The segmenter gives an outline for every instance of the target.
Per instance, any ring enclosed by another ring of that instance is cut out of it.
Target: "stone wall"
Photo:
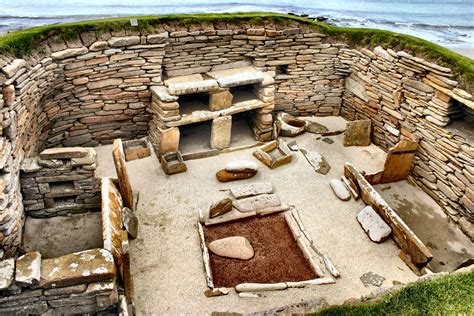
[[[402,128],[423,137],[413,175],[421,185],[453,214],[457,213],[472,221],[472,188],[474,170],[472,170],[472,142],[459,133],[441,127],[460,113],[458,103],[473,102],[472,96],[457,88],[457,83],[449,79],[450,73],[448,69],[411,57],[402,52],[348,48],[344,43],[336,43],[308,26],[292,21],[277,24],[265,20],[256,25],[243,21],[239,23],[198,23],[194,24],[170,23],[148,27],[145,32],[125,30],[98,32],[85,32],[76,38],[66,39],[59,36],[50,36],[39,45],[36,53],[24,60],[0,55],[0,189],[0,244],[8,258],[13,255],[20,241],[24,215],[19,181],[21,164],[25,158],[35,157],[44,148],[68,146],[92,146],[112,142],[114,138],[131,139],[147,136],[149,127],[151,95],[150,86],[163,86],[163,79],[183,75],[205,73],[216,66],[242,62],[250,63],[256,68],[273,76],[275,93],[275,110],[283,110],[295,115],[340,115],[343,91],[352,86],[344,95],[343,115],[348,118],[370,117],[375,125],[374,141],[385,149],[395,143]],[[351,92],[361,90],[359,95]]]
[[[420,144],[416,154],[415,165],[411,172],[412,179],[435,200],[446,209],[447,213],[464,228],[470,225],[467,221],[474,222],[474,150],[473,146],[474,106],[472,95],[458,88],[458,83],[452,79],[452,70],[410,55],[402,51],[398,52],[377,47],[373,51],[366,49],[342,49],[340,56],[341,63],[345,64],[351,73],[346,80],[346,87],[341,115],[349,119],[371,119],[374,127],[373,141],[386,150],[399,141],[401,135],[413,135],[420,139]]]
[[[100,211],[101,202],[100,185],[100,179],[95,178],[95,170],[97,166],[96,153],[93,148],[73,147],[47,149],[41,152],[38,157],[30,158],[25,158],[21,166],[20,180],[25,212],[27,216],[38,217],[48,217],[59,216],[90,211]]]
[[[92,249],[67,255],[58,258],[48,259],[42,259],[40,252],[29,252],[16,259],[7,259],[0,262],[0,314],[7,315],[25,315],[49,313],[53,315],[68,314],[88,314],[107,310],[113,313],[116,312],[117,304],[119,300],[118,287],[116,276],[117,272],[111,253],[104,249]]]

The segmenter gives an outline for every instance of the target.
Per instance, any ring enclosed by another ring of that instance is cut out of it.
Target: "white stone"
[[[268,194],[273,193],[273,188],[272,183],[268,182],[263,182],[261,183],[254,183],[242,185],[237,186],[230,188],[230,190],[233,196],[238,199],[241,198],[263,194]]]
[[[232,161],[227,163],[225,167],[226,171],[231,172],[257,172],[258,170],[258,164],[252,161],[240,160],[242,161]]]
[[[15,280],[17,284],[29,286],[38,284],[40,280],[41,274],[41,254],[36,251],[34,252],[30,252],[23,255],[17,259],[16,266]]]
[[[375,211],[371,206],[366,206],[357,216],[358,221],[371,240],[377,243],[384,241],[390,234],[392,230],[384,221]]]
[[[350,200],[351,196],[351,195],[348,189],[347,189],[342,181],[338,179],[331,179],[330,181],[330,185],[333,191],[340,200],[346,201]]]
[[[0,261],[0,290],[3,290],[8,288],[12,283],[14,279],[15,265],[15,260],[13,259],[5,259],[7,260]]]
[[[189,75],[176,77],[165,80],[165,84],[168,88],[169,93],[172,95],[179,95],[197,93],[204,92],[215,91],[219,88],[217,82],[213,79],[205,79],[199,74]]]
[[[215,118],[212,123],[211,132],[211,149],[223,149],[229,147],[231,140],[232,120],[232,116],[220,116],[222,117]]]
[[[216,240],[212,242],[208,245],[209,250],[213,253],[219,256],[238,259],[243,260],[247,260],[251,259],[254,255],[254,251],[252,246],[248,240],[244,237],[238,236],[233,236],[225,238]]]
[[[255,83],[262,82],[265,78],[262,72],[251,66],[229,69],[210,72],[206,74],[210,76],[210,77],[216,79],[220,87],[230,87]]]
[[[71,48],[56,52],[51,54],[51,58],[54,60],[61,60],[66,58],[73,57],[84,54],[88,52],[88,49],[85,47],[81,47],[79,48]]]
[[[178,96],[174,96],[170,95],[167,88],[162,86],[154,86],[150,88],[150,90],[153,96],[157,97],[160,101],[167,102],[173,102],[178,100]]]
[[[138,36],[127,36],[125,37],[116,37],[110,38],[108,41],[108,45],[109,43],[110,47],[119,47],[126,46],[135,45],[140,43],[140,37]]]
[[[257,196],[241,199],[234,202],[234,207],[241,212],[249,212],[258,211],[274,207],[280,206],[281,204],[280,200],[277,195],[273,194],[263,194]]]

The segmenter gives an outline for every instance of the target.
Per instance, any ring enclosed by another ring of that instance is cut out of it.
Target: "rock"
[[[373,285],[379,287],[382,285],[385,279],[385,278],[377,274],[370,271],[360,277],[360,279],[365,286],[369,285]]]
[[[350,75],[352,76],[347,77],[345,81],[345,85],[346,91],[351,92],[355,95],[357,96],[364,101],[367,102],[369,101],[369,98],[363,82],[355,75]]]
[[[133,192],[128,172],[126,165],[125,158],[122,141],[121,139],[115,139],[113,143],[112,151],[112,155],[118,180],[120,193],[123,201],[123,205],[133,210],[135,206],[134,205]]]
[[[110,38],[108,41],[108,45],[109,43],[110,47],[121,47],[126,46],[135,45],[140,43],[140,37],[138,36],[127,36],[125,37],[116,37]]]
[[[219,87],[216,81],[212,79],[205,79],[202,75],[198,74],[191,74],[193,75],[188,75],[176,77],[165,80],[165,84],[168,88],[168,92],[172,95],[179,95],[197,93],[215,91],[219,89]]]
[[[104,249],[92,249],[70,254],[52,259],[43,259],[41,266],[41,276],[40,287],[45,288],[49,288],[62,287],[84,283],[94,282],[113,279],[116,275],[116,270],[113,257],[111,253]]]
[[[8,79],[12,77],[22,68],[26,66],[26,61],[22,59],[14,59],[11,63],[7,65],[2,68],[2,71]]]
[[[330,169],[330,166],[326,160],[322,155],[317,152],[313,151],[309,151],[301,147],[301,151],[311,166],[312,165],[316,172],[320,173],[324,175],[328,173]]]
[[[216,111],[228,108],[232,105],[233,95],[228,91],[218,91],[220,92],[216,92],[210,93],[209,104],[209,109],[212,111]]]
[[[23,286],[30,286],[39,284],[40,279],[41,275],[41,255],[38,251],[34,251],[25,254],[18,258],[16,262],[16,269],[15,280],[18,285]]]
[[[161,131],[161,137],[160,135],[161,140],[160,145],[160,152],[161,154],[165,154],[171,152],[178,152],[179,150],[180,131],[178,127],[173,127]]]
[[[277,116],[276,123],[280,131],[279,135],[286,137],[293,137],[301,134],[305,131],[306,125],[305,121],[297,119],[290,115],[281,111]]]
[[[178,100],[178,96],[176,96],[170,95],[167,88],[162,86],[154,86],[150,88],[150,90],[153,96],[157,97],[160,101],[167,102],[173,102]]]
[[[345,185],[341,180],[337,179],[331,179],[330,181],[330,185],[333,191],[340,200],[346,201],[350,200],[351,196],[350,192],[348,190]]]
[[[85,54],[89,51],[88,50],[86,47],[82,47],[78,48],[71,48],[56,52],[55,52],[51,54],[51,58],[54,60],[60,60]]]
[[[317,123],[312,121],[306,120],[306,130],[308,133],[319,134],[325,133],[329,132],[329,129],[325,126],[322,124]]]
[[[103,50],[109,47],[107,42],[105,41],[97,41],[93,43],[92,43],[89,49],[91,50],[89,51],[98,51]]]
[[[248,66],[244,67],[228,69],[213,71],[206,74],[218,82],[220,87],[231,87],[244,85],[256,83],[261,82],[265,79],[262,72],[252,66]]]
[[[271,183],[269,182],[263,182],[261,183],[254,183],[237,186],[230,188],[231,193],[234,197],[238,199],[262,194],[268,194],[273,193],[273,187]]]
[[[254,255],[254,251],[252,246],[248,240],[244,237],[238,236],[234,236],[216,240],[212,242],[208,245],[209,250],[213,253],[219,256],[224,257],[238,259],[243,260],[247,260],[251,259]]]
[[[387,239],[391,232],[391,229],[384,221],[375,211],[371,206],[367,206],[357,215],[357,219],[360,224],[371,240],[377,243],[379,243]]]
[[[344,136],[343,145],[347,147],[348,146],[369,146],[371,142],[371,120],[355,120],[357,121],[348,122],[346,126],[346,131],[345,129]]]
[[[227,213],[231,211],[232,209],[232,200],[229,198],[225,198],[215,203],[210,206],[209,214],[209,218],[213,218]]]
[[[15,273],[15,260],[13,259],[5,259],[7,260],[0,261],[0,290],[4,290],[8,288],[13,282]]]
[[[89,154],[89,150],[87,148],[79,147],[62,147],[60,148],[52,148],[46,149],[40,153],[40,158],[43,159],[62,159],[81,158],[85,157]]]
[[[324,138],[323,138],[320,140],[328,144],[332,144],[335,142],[331,139],[326,137]]]
[[[94,89],[105,88],[103,87],[117,86],[123,83],[123,79],[119,78],[108,78],[110,79],[106,79],[95,81],[90,82],[87,84],[87,88],[91,90]]]
[[[280,200],[277,195],[273,194],[262,194],[260,195],[246,198],[234,201],[234,207],[241,212],[249,212],[262,210],[267,209],[273,207],[280,206],[281,204]]]
[[[402,80],[403,85],[406,86],[411,87],[422,92],[428,93],[432,93],[434,91],[432,87],[420,81],[410,79],[405,77]]]
[[[227,288],[212,288],[214,289],[209,289],[204,292],[205,296],[208,297],[213,297],[225,295],[228,295],[229,291]]]
[[[127,207],[123,207],[122,210],[122,221],[123,225],[130,236],[134,239],[136,239],[138,235],[138,219],[134,212],[129,208]]]
[[[298,151],[299,149],[298,145],[297,145],[296,141],[292,141],[287,144],[288,148],[292,151]]]
[[[225,170],[229,172],[254,172],[258,172],[258,167],[257,163],[250,161],[240,160],[242,161],[232,161],[227,163],[225,167]]]
[[[226,182],[240,180],[252,178],[258,172],[230,172],[224,169],[220,170],[216,174],[217,179],[221,182]]]
[[[221,116],[216,118],[212,121],[211,132],[211,149],[223,149],[229,147],[231,140],[232,120],[232,116]]]
[[[71,161],[71,165],[74,166],[78,166],[91,165],[96,162],[97,153],[96,152],[94,148],[85,148],[87,151],[88,152],[86,156],[78,158],[72,158]]]

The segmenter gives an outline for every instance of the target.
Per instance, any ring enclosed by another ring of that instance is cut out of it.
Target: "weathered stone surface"
[[[160,100],[160,101],[167,102],[173,102],[178,100],[178,96],[176,96],[169,94],[168,90],[166,87],[160,86],[154,86],[150,88],[151,94]]]
[[[344,134],[343,146],[369,146],[371,142],[371,120],[355,120],[357,121],[348,122]]]
[[[230,172],[224,169],[222,169],[216,173],[216,178],[221,182],[228,182],[232,181],[248,179],[253,177],[254,175],[255,177],[256,172]]]
[[[89,149],[88,148],[78,147],[63,147],[59,148],[52,148],[46,149],[40,153],[40,158],[43,159],[65,159],[78,158],[82,158],[86,157],[89,153]]]
[[[160,153],[163,154],[171,152],[177,152],[179,149],[180,131],[178,127],[173,127],[161,131],[160,149]]]
[[[383,220],[374,210],[371,206],[367,206],[357,215],[357,219],[360,224],[371,240],[377,243],[384,241],[391,233],[391,229]]]
[[[426,93],[431,93],[434,91],[432,87],[420,81],[413,80],[408,78],[403,78],[402,81],[403,84]]]
[[[216,92],[210,93],[209,104],[209,109],[212,111],[216,111],[228,108],[232,105],[233,95],[228,91],[218,91],[220,92]]]
[[[139,225],[138,218],[135,214],[130,208],[126,207],[122,208],[122,222],[124,227],[130,236],[134,239],[136,239],[138,235],[138,227]]]
[[[111,252],[118,265],[122,262],[122,239],[121,235],[122,231],[122,214],[121,214],[123,206],[122,198],[116,186],[111,178],[105,177],[101,181],[102,209],[102,237],[104,241],[104,249]]]
[[[123,83],[123,79],[119,78],[108,78],[110,79],[106,79],[95,81],[90,82],[87,84],[87,88],[92,90],[93,89],[98,89],[113,86],[117,86]]]
[[[364,101],[367,102],[369,101],[369,97],[365,88],[364,83],[360,81],[357,76],[348,76],[345,81],[345,85],[346,91],[350,92],[354,94]]]
[[[261,82],[265,79],[262,72],[251,66],[246,67],[228,69],[210,72],[206,74],[210,76],[210,77],[216,79],[220,87],[230,87],[251,84]]]
[[[90,51],[98,51],[103,50],[109,47],[108,43],[105,41],[98,41],[91,44],[91,46],[89,48]]]
[[[350,200],[351,196],[351,195],[348,189],[347,189],[342,181],[338,179],[331,179],[330,182],[330,186],[333,191],[338,198],[344,201],[346,201]]]
[[[325,126],[316,122],[308,120],[306,120],[306,125],[305,130],[310,133],[319,134],[321,134],[329,132],[329,129]]]
[[[97,155],[97,154],[94,148],[83,148],[87,150],[87,155],[83,157],[76,158],[72,158],[71,160],[71,164],[74,166],[78,166],[91,165],[95,163],[96,163]]]
[[[244,160],[240,160],[238,161],[231,161],[226,164],[225,169],[226,171],[231,172],[258,172],[258,166],[255,162],[251,161]]]
[[[13,282],[15,275],[15,260],[11,258],[12,259],[8,259],[0,261],[0,290],[3,290],[8,288]]]
[[[259,148],[253,152],[254,156],[267,166],[272,169],[290,163],[292,160],[292,154],[288,147],[284,142],[279,142],[277,139]]]
[[[301,148],[301,151],[307,160],[317,173],[320,173],[324,175],[328,173],[330,169],[330,166],[324,157],[319,153],[315,151],[308,151],[307,149]]]
[[[209,250],[213,253],[219,256],[243,260],[247,260],[251,259],[254,255],[254,251],[252,246],[248,240],[244,237],[238,236],[234,236],[216,240],[212,242],[208,245]]]
[[[278,196],[274,194],[262,194],[257,196],[249,197],[245,198],[234,201],[234,207],[241,212],[250,212],[262,210],[274,207],[280,206],[281,204],[280,200]]]
[[[108,40],[108,43],[110,47],[121,47],[126,46],[135,45],[140,43],[140,37],[138,36],[127,36],[125,37],[113,37]]]
[[[226,288],[212,288],[214,289],[209,289],[204,292],[205,296],[208,297],[214,297],[218,296],[227,295],[229,292],[230,291]]]
[[[179,173],[187,171],[187,167],[183,160],[182,154],[178,151],[176,152],[169,152],[164,154],[160,156],[160,160],[163,171],[168,175],[176,174]]]
[[[126,167],[125,156],[124,154],[122,140],[117,138],[113,143],[112,155],[114,160],[115,169],[117,174],[120,192],[123,202],[124,206],[134,210],[133,196],[133,192],[130,181],[127,168]]]
[[[15,280],[18,285],[29,286],[40,284],[39,283],[41,275],[41,255],[38,251],[34,251],[25,254],[18,258],[16,262],[16,267]]]
[[[71,48],[56,52],[55,52],[51,54],[51,58],[54,60],[60,60],[68,58],[73,57],[80,55],[82,55],[88,52],[88,49],[85,47],[81,47],[79,48]]]
[[[230,188],[231,193],[234,197],[238,199],[262,194],[269,194],[273,193],[273,187],[271,182],[263,182],[259,183],[254,183],[236,186]]]
[[[211,149],[223,149],[229,147],[231,140],[232,120],[232,116],[221,116],[216,118],[212,121],[211,134]]]
[[[197,93],[203,92],[216,91],[219,87],[216,81],[212,79],[204,79],[202,75],[198,74],[176,77],[165,80],[165,84],[168,88],[169,93],[172,95],[179,95]]]
[[[376,287],[381,287],[383,283],[385,280],[385,278],[377,274],[370,271],[360,277],[361,282],[366,286],[371,285],[378,286]]]
[[[306,126],[306,122],[302,120],[297,119],[286,113],[282,112],[277,115],[276,123],[279,130],[279,135],[286,137],[293,137],[304,133]]]
[[[231,211],[232,209],[232,200],[229,198],[225,198],[215,203],[210,206],[209,215],[210,219],[227,213]]]
[[[43,288],[51,288],[68,286],[83,283],[95,282],[115,278],[116,271],[113,257],[111,253],[104,249],[92,249],[84,251],[70,254],[58,258],[50,259],[43,259],[41,267],[41,277],[40,286]]]
[[[2,71],[8,79],[12,77],[22,68],[26,66],[26,61],[22,59],[14,59],[11,63],[7,65],[2,68]]]
[[[12,106],[15,101],[15,89],[14,85],[9,85],[3,88],[3,99],[5,103],[6,106]]]

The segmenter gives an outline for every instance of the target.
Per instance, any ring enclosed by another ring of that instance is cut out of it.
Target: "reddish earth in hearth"
[[[215,287],[233,287],[238,284],[250,282],[255,283],[272,283],[292,281],[301,281],[317,278],[307,262],[292,236],[284,218],[279,215],[260,218],[256,218],[205,228],[206,244],[218,239],[233,236],[242,236],[247,238],[256,252],[253,258],[245,261],[221,257],[210,252],[210,262]]]

